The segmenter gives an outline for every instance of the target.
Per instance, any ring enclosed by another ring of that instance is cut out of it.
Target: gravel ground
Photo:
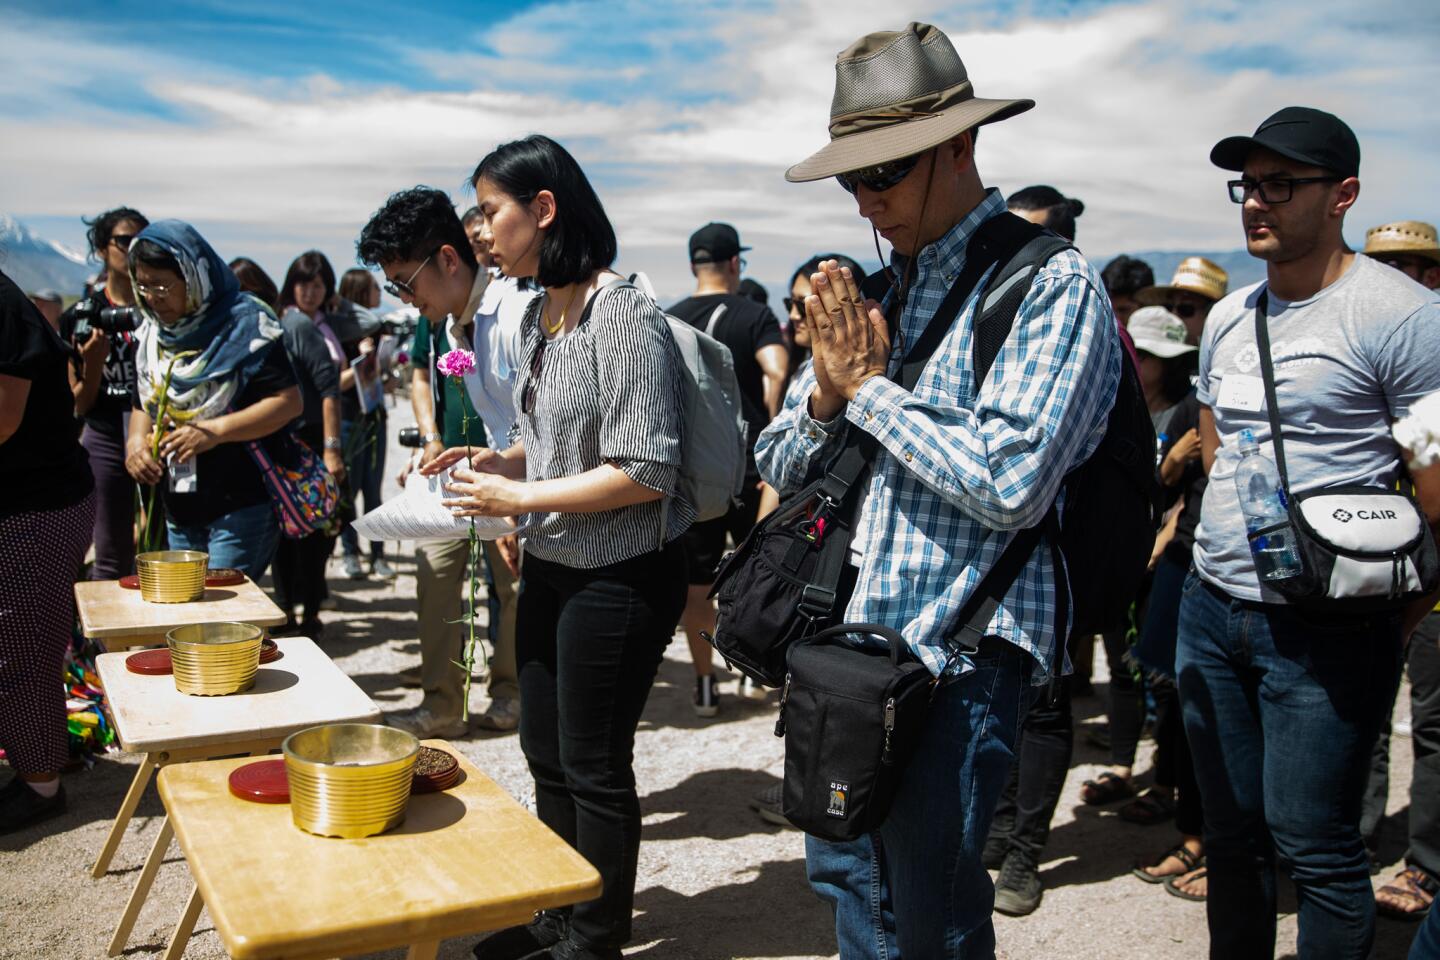
[[[636,897],[635,941],[627,956],[661,960],[719,960],[723,958],[822,958],[836,955],[829,911],[806,888],[801,834],[763,824],[746,806],[753,793],[778,781],[783,765],[782,745],[772,734],[776,694],[763,704],[726,697],[720,718],[700,721],[689,708],[692,674],[683,637],[670,646],[639,731],[635,756],[645,827]],[[1078,698],[1075,763],[1058,810],[1041,875],[1047,890],[1039,911],[1024,919],[996,918],[1000,958],[1093,958],[1204,957],[1207,942],[1204,905],[1182,901],[1130,876],[1131,861],[1158,853],[1176,839],[1169,827],[1137,827],[1079,801],[1080,783],[1100,771],[1107,755],[1088,742],[1083,729],[1104,720],[1105,685],[1097,681],[1097,696]],[[87,771],[67,776],[68,814],[41,827],[0,838],[0,958],[102,958],[110,935],[164,813],[153,787],[146,794],[108,876],[92,881],[87,871],[134,772],[138,757],[111,753]],[[398,559],[399,578],[392,582],[346,580],[334,561],[329,574],[340,609],[328,614],[322,646],[385,711],[418,703],[419,693],[398,686],[396,673],[419,662],[413,611],[413,561],[407,548]],[[160,956],[190,889],[188,872],[177,844],[172,846],[130,940],[126,956]],[[455,745],[521,802],[531,803],[532,788],[516,736],[476,732]],[[1404,818],[1411,767],[1409,739],[1396,737],[1384,851],[1387,865],[1376,885],[1392,874],[1404,848]],[[1414,926],[1381,919],[1374,958],[1403,958]],[[207,915],[203,912],[186,955],[192,959],[226,956]],[[1293,893],[1282,891],[1278,956],[1294,956],[1296,930]],[[463,959],[478,936],[445,941],[440,956]],[[1154,744],[1144,741],[1138,767],[1146,784]],[[391,431],[411,421],[404,401],[392,414]],[[1408,695],[1402,691],[1396,719],[1408,718]],[[475,684],[473,708],[484,709],[483,684]],[[391,449],[390,474],[400,462],[400,450]],[[402,951],[373,955],[398,960]]]

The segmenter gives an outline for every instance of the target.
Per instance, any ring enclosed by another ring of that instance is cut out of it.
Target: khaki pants
[[[465,676],[454,664],[462,658],[464,639],[469,634],[464,624],[456,622],[463,616],[468,572],[468,544],[466,540],[423,542],[417,545],[417,598],[419,610],[419,636],[422,656],[421,677],[424,694],[423,705],[440,718],[457,718],[461,715]],[[518,697],[515,657],[515,617],[517,585],[492,542],[482,544],[495,584],[490,619],[493,627],[489,665],[489,693],[492,698]]]

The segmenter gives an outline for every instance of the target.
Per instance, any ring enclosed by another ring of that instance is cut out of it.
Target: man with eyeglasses
[[[90,575],[93,580],[113,580],[134,573],[135,482],[125,468],[125,432],[131,405],[131,393],[136,377],[135,328],[138,317],[127,323],[91,323],[88,336],[74,337],[80,317],[98,313],[101,309],[133,307],[137,301],[131,283],[127,253],[132,239],[150,223],[138,210],[119,206],[86,221],[91,254],[104,265],[104,282],[60,316],[61,337],[74,341],[80,357],[80,381],[76,387],[75,412],[85,421],[81,441],[88,454],[97,489],[94,534],[95,556]]]
[[[790,359],[777,318],[768,307],[738,293],[745,262],[738,232],[731,224],[711,222],[695,231],[689,239],[691,270],[696,279],[696,292],[667,311],[724,343],[732,355],[752,452],[740,501],[723,517],[692,525],[683,537],[691,581],[681,622],[685,629],[696,677],[692,705],[697,716],[710,719],[719,713],[719,695],[713,673],[713,650],[703,635],[715,632],[715,606],[708,596],[729,536],[738,546],[756,523],[762,487],[753,457],[753,446],[760,433],[779,410],[783,397]],[[766,692],[742,679],[739,692],[745,696],[763,700]]]
[[[1057,636],[1058,572],[1043,537],[1004,599],[969,625],[957,622],[961,609],[1018,531],[1036,526],[1049,514],[1065,475],[1099,447],[1121,377],[1122,346],[1099,273],[1072,248],[1059,252],[1037,270],[1021,300],[1014,323],[983,383],[973,383],[971,349],[977,296],[967,297],[910,392],[891,378],[961,276],[983,224],[1008,216],[1000,191],[985,186],[976,166],[975,128],[1030,110],[1033,100],[980,99],[951,41],[934,26],[915,22],[902,30],[866,35],[838,56],[827,147],[786,172],[792,182],[837,178],[876,233],[891,243],[891,288],[880,304],[862,297],[850,272],[825,262],[806,301],[814,355],[783,410],[762,435],[756,453],[762,474],[782,494],[794,493],[842,449],[851,431],[861,431],[879,443],[861,494],[845,581],[856,585],[838,618],[892,626],[929,670],[939,674],[960,645],[956,633],[973,626],[978,648],[946,669],[887,818],[876,833],[844,845],[807,837],[807,870],[814,891],[833,906],[841,954],[849,958],[974,958],[995,956],[994,889],[981,850],[1011,765],[1023,716],[1049,676],[1064,672],[1063,637]],[[1032,878],[1035,864],[1017,847],[1008,870]]]
[[[1346,247],[1343,220],[1360,193],[1358,140],[1341,119],[1317,109],[1287,106],[1264,121],[1253,135],[1224,138],[1209,154],[1213,164],[1240,174],[1229,183],[1251,255],[1266,262],[1267,280],[1232,293],[1214,306],[1203,333],[1197,389],[1203,462],[1209,475],[1189,576],[1182,593],[1176,666],[1186,728],[1205,811],[1210,956],[1217,958],[1272,956],[1276,943],[1276,862],[1293,879],[1298,891],[1298,953],[1306,958],[1368,958],[1374,938],[1375,901],[1359,821],[1372,748],[1398,679],[1403,639],[1434,603],[1434,597],[1401,613],[1355,613],[1330,605],[1313,610],[1288,603],[1259,579],[1235,483],[1242,429],[1253,431],[1264,455],[1276,461],[1256,331],[1264,310],[1291,493],[1346,486],[1390,488],[1399,480],[1404,462],[1389,427],[1419,399],[1440,389],[1440,300],[1397,272]],[[1440,465],[1410,472],[1432,528],[1440,518]]]
[[[501,448],[508,446],[516,417],[513,400],[521,320],[534,292],[519,289],[515,281],[491,275],[485,246],[468,234],[446,193],[432,188],[418,187],[393,194],[365,226],[357,243],[358,259],[385,272],[385,291],[421,311],[411,353],[413,369],[411,399],[422,440],[421,463],[429,462],[449,447]],[[457,664],[461,647],[461,593],[467,577],[468,543],[463,540],[423,542],[417,545],[417,586],[423,701],[417,708],[391,715],[387,721],[420,737],[463,736],[462,703],[465,676]],[[491,645],[487,709],[473,718],[478,727],[508,732],[518,727],[520,708],[515,659],[515,610],[519,553],[515,536],[485,543]],[[474,352],[476,367],[460,384],[432,369],[441,356],[454,348]]]
[[[1145,306],[1162,306],[1182,320],[1187,330],[1187,342],[1192,345],[1199,345],[1205,321],[1215,303],[1225,296],[1228,290],[1228,273],[1211,260],[1198,256],[1191,256],[1183,259],[1177,267],[1169,284],[1148,286],[1134,293],[1136,301]]]
[[[1440,288],[1440,243],[1435,225],[1419,221],[1402,221],[1380,225],[1367,231],[1364,254],[1403,273],[1411,279],[1432,290]]]

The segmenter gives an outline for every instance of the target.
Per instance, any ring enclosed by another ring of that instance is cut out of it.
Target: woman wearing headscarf
[[[149,225],[130,247],[130,272],[141,310],[152,323],[143,326],[137,352],[137,381],[127,443],[127,469],[140,483],[161,485],[171,548],[209,552],[211,567],[235,567],[257,580],[271,561],[279,536],[277,519],[261,474],[245,444],[275,434],[303,412],[297,381],[280,340],[283,329],[269,308],[254,296],[242,292],[232,271],[191,225],[169,219]]]

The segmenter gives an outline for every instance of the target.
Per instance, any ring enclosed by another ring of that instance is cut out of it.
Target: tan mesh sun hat
[[[1172,292],[1188,292],[1216,301],[1224,297],[1228,288],[1228,273],[1217,264],[1203,257],[1192,256],[1183,259],[1177,267],[1170,284],[1145,287],[1137,291],[1134,296],[1136,301],[1143,305],[1163,305]]]
[[[935,26],[912,21],[902,32],[872,32],[837,55],[836,80],[829,122],[830,144],[786,172],[786,179],[793,182],[813,181],[914,155],[942,143],[977,125],[1002,120],[1033,108],[1035,101],[976,98],[965,68],[948,37]]]
[[[1436,226],[1420,221],[1400,221],[1375,227],[1367,231],[1365,247],[1363,253],[1367,255],[1388,254],[1405,254],[1425,257],[1440,263],[1440,244],[1437,240]]]

